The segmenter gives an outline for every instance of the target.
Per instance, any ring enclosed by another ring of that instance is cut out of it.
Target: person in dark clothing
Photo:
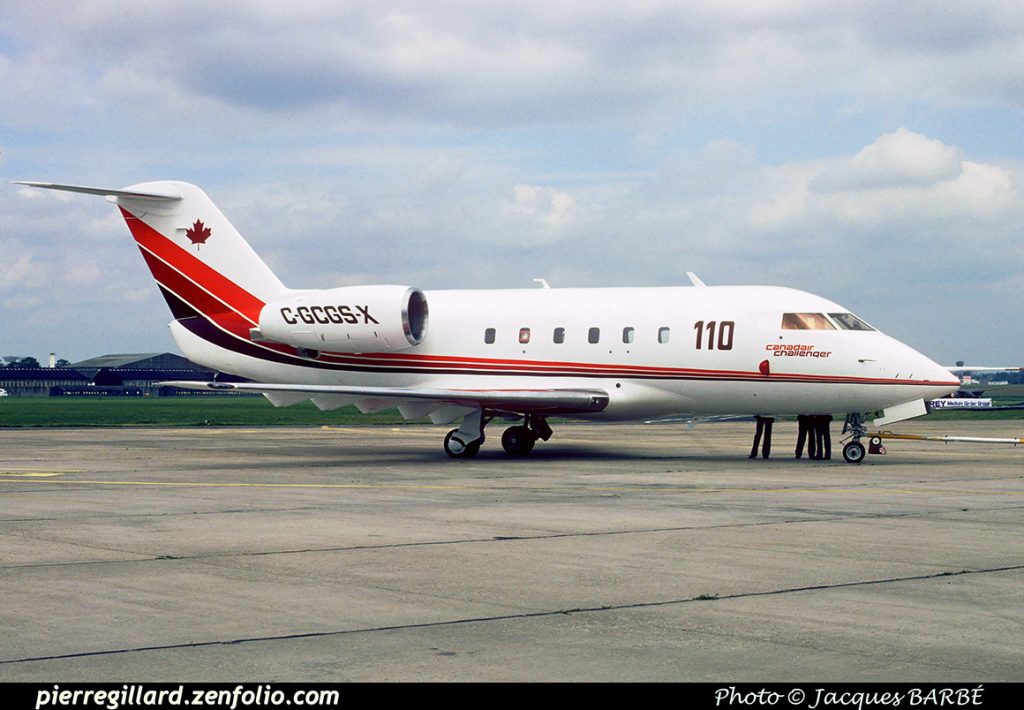
[[[808,453],[808,458],[814,459],[815,447],[815,437],[811,432],[811,417],[808,415],[800,415],[797,417],[798,427],[798,437],[795,452],[795,458],[799,459],[802,458],[805,442],[807,443]]]
[[[818,460],[831,460],[831,442],[830,425],[833,418],[831,415],[814,415],[812,429],[815,442],[815,451],[811,458]]]
[[[749,458],[754,460],[757,456],[757,452],[760,444],[763,459],[768,459],[770,455],[772,431],[772,428],[774,419],[770,417],[764,417],[759,415],[755,417],[756,423],[755,435],[753,440],[753,444]]]
[[[822,459],[827,460],[831,460],[831,434],[830,429],[833,419],[833,415],[821,415],[821,425],[820,423],[821,439],[817,446],[817,452]]]

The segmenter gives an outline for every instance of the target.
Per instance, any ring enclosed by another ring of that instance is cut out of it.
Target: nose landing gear
[[[858,464],[862,462],[866,456],[866,449],[859,439],[868,433],[866,428],[863,423],[862,415],[858,413],[849,413],[846,417],[842,433],[850,432],[850,440],[844,446],[842,451],[844,460],[849,463]]]
[[[864,446],[858,441],[849,441],[843,448],[843,457],[846,462],[856,464],[861,463],[866,456],[866,451]]]

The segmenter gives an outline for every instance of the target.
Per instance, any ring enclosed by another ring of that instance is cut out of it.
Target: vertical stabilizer
[[[288,295],[289,291],[242,237],[200,188],[184,182],[170,181],[147,182],[120,189],[111,189],[39,182],[16,181],[32,187],[103,196],[117,205],[176,319],[190,318],[201,315],[223,328],[247,333],[247,324],[257,325],[260,311],[266,302]]]
[[[187,348],[178,335],[191,333],[186,342],[217,342],[218,346],[192,355],[195,360],[222,369],[219,357],[228,342],[235,347],[251,347],[251,331],[258,327],[260,313],[266,303],[292,294],[247,243],[201,189],[188,183],[172,181],[147,182],[125,188],[115,189],[49,183],[17,181],[33,187],[102,196],[118,206],[179,327],[171,329],[182,348]],[[203,360],[203,353],[215,353]]]
[[[162,181],[133,185],[107,197],[118,205],[149,267],[166,295],[170,294],[202,312],[221,311],[223,306],[248,318],[258,320],[259,311],[266,302],[285,295],[288,290],[201,189],[189,183]],[[159,195],[175,195],[181,199],[158,199]],[[175,316],[180,316],[172,300],[168,298]]]

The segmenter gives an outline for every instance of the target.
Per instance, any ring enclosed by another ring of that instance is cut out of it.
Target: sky
[[[6,0],[0,7],[0,354],[81,360],[104,353],[174,351],[167,309],[115,209],[100,198],[32,190],[10,182],[29,180],[116,187],[165,178],[199,184],[290,288],[321,288],[370,283],[400,283],[421,288],[531,288],[538,277],[555,286],[687,285],[690,270],[709,285],[765,284],[797,287],[827,297],[943,364],[1024,365],[1024,16],[1017,2],[720,0],[410,2],[194,1]]]

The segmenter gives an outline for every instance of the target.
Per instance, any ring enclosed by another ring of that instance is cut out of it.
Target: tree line
[[[0,359],[0,367],[7,368],[21,368],[25,369],[34,368],[41,368],[39,361],[35,358],[30,356],[20,357],[22,356],[2,356]],[[65,359],[58,359],[54,365],[59,368],[70,366],[70,362]]]

